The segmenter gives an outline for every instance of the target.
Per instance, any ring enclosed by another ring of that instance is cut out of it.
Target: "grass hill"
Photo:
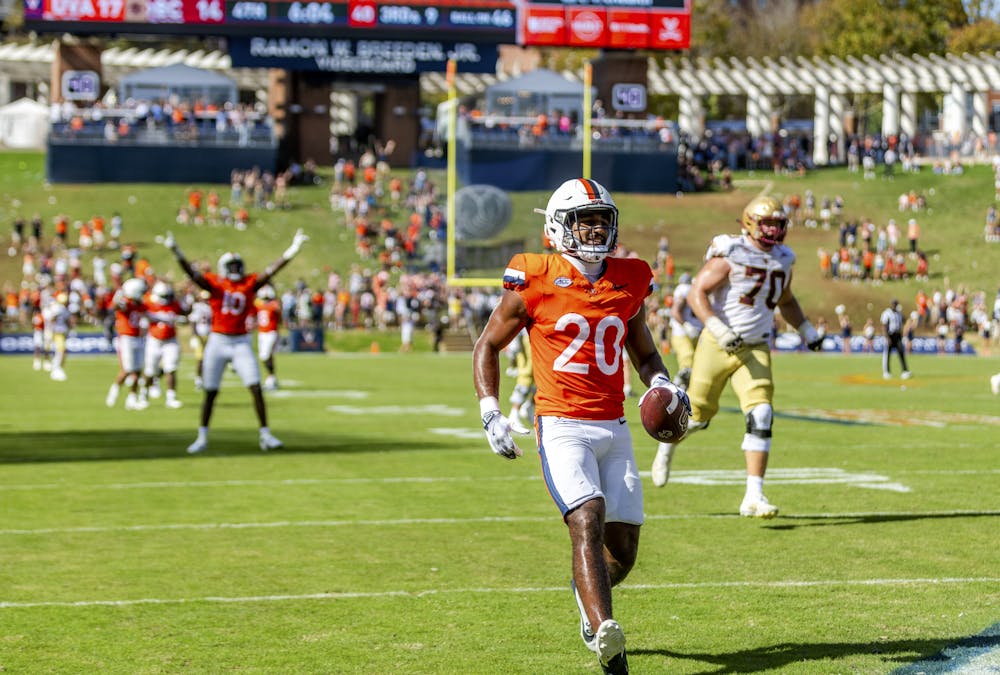
[[[898,281],[881,284],[837,282],[821,278],[816,249],[836,247],[837,230],[795,228],[786,241],[798,254],[794,288],[808,315],[834,321],[833,306],[845,303],[857,327],[870,315],[876,318],[889,299],[898,297],[909,312],[917,291],[951,287],[985,291],[989,301],[1000,284],[1000,244],[985,244],[982,235],[985,212],[994,200],[994,180],[990,166],[972,166],[962,175],[937,175],[926,166],[920,173],[866,181],[842,168],[816,170],[802,177],[749,172],[737,173],[735,191],[691,194],[615,194],[622,216],[621,242],[648,260],[655,258],[659,237],[667,235],[678,273],[697,269],[711,236],[738,231],[736,220],[748,199],[765,189],[779,196],[811,190],[817,197],[841,195],[845,201],[844,218],[856,219],[866,215],[879,225],[894,217],[904,230],[909,215],[898,212],[897,199],[900,193],[914,190],[926,196],[928,209],[915,215],[922,226],[920,245],[930,259],[930,281]],[[329,184],[293,187],[290,192],[293,208],[281,211],[252,211],[250,228],[241,232],[230,227],[180,226],[174,220],[190,189],[216,190],[228,201],[229,185],[128,184],[50,185],[44,180],[44,155],[40,153],[0,152],[0,222],[5,223],[5,241],[15,217],[39,213],[45,221],[46,235],[51,237],[53,216],[63,212],[73,221],[120,212],[124,220],[124,239],[135,244],[156,270],[179,277],[181,272],[165,250],[156,244],[156,236],[172,229],[189,258],[213,261],[225,250],[240,250],[250,269],[261,269],[280,254],[298,227],[306,229],[311,238],[302,253],[278,279],[280,286],[302,278],[311,286],[322,286],[330,269],[345,274],[360,261],[354,249],[354,234],[329,207]],[[531,209],[544,206],[548,192],[513,193],[514,218],[502,237],[523,237],[530,251],[540,247],[540,219]],[[20,257],[1,256],[0,283],[20,282]],[[432,173],[432,178],[442,189],[446,182],[443,173]],[[403,225],[406,214],[395,214],[396,221]]]

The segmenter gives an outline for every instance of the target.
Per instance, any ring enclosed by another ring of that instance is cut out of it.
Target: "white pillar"
[[[899,133],[900,129],[899,99],[900,95],[899,87],[895,84],[887,82],[883,84],[883,102],[882,133],[883,137]]]
[[[828,145],[830,130],[830,91],[825,85],[817,85],[815,92],[814,115],[813,146],[813,161],[815,165],[820,166],[829,164],[829,156]]]
[[[762,92],[758,92],[757,97],[757,108],[758,120],[757,124],[763,134],[766,134],[774,131],[774,124],[775,106],[770,96]]]
[[[943,108],[943,119],[942,130],[946,135],[949,143],[959,143],[967,131],[966,116],[966,93],[960,83],[953,82],[949,91],[945,93]]]
[[[767,131],[761,127],[760,122],[761,117],[760,112],[760,91],[754,87],[749,87],[746,96],[746,124],[747,130],[751,137],[758,138]]]
[[[680,93],[679,102],[678,127],[681,132],[689,134],[693,137],[698,138],[704,133],[704,110],[700,97],[689,90]]]
[[[972,131],[985,141],[989,128],[989,116],[988,93],[977,91],[972,93],[973,110],[972,125]]]
[[[11,102],[11,78],[8,74],[0,72],[0,105],[5,105]]]
[[[916,135],[917,129],[917,95],[913,92],[904,92],[901,94],[900,117],[900,132],[912,139]]]
[[[836,150],[837,161],[842,164],[846,162],[846,136],[844,124],[844,116],[848,106],[848,100],[846,95],[837,93],[832,93],[829,98],[830,103],[829,118],[829,130],[834,139]]]

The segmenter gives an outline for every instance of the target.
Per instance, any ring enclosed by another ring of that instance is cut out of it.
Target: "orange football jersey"
[[[593,284],[560,254],[547,255],[526,253],[513,256],[504,274],[504,288],[519,294],[525,303],[529,317],[528,329],[537,392],[535,397],[537,414],[578,419],[607,420],[624,416],[623,357],[628,321],[639,312],[645,299],[651,292],[652,273],[648,264],[640,259],[607,258],[605,274]]]
[[[149,322],[148,335],[159,340],[169,340],[176,337],[176,323],[178,316],[184,314],[180,304],[175,300],[163,304],[147,300],[146,306]]]
[[[257,308],[256,318],[258,331],[264,333],[277,331],[280,323],[281,315],[281,310],[279,302],[275,300],[260,302]]]
[[[242,335],[247,333],[247,318],[254,309],[257,275],[252,273],[237,282],[213,273],[205,273],[204,277],[211,287],[209,302],[212,312],[211,331],[228,335]]]
[[[118,335],[124,336],[139,337],[142,335],[142,321],[145,315],[145,305],[141,302],[139,302],[123,297],[120,304],[115,308],[115,329]]]

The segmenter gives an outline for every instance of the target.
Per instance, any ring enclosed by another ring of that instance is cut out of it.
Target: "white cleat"
[[[106,407],[112,408],[116,406],[118,391],[109,391],[106,397]]]
[[[280,449],[283,447],[283,443],[269,432],[262,432],[259,437],[259,446],[262,451],[266,451]]]
[[[910,379],[912,377],[912,373],[909,371],[903,371],[900,377],[904,380]]]
[[[33,370],[37,371],[41,371],[42,367],[41,361],[38,359],[34,359],[33,364]]]
[[[154,384],[149,389],[148,394],[149,398],[154,399],[159,399],[161,396],[161,390],[158,385]]]
[[[265,380],[263,387],[264,391],[274,391],[278,390],[278,383],[276,377],[270,374]]]
[[[769,519],[773,518],[777,515],[779,511],[778,507],[772,504],[762,495],[755,497],[745,497],[740,507],[740,515],[746,517]]]
[[[620,625],[612,619],[608,619],[602,622],[595,634],[596,652],[602,665],[606,666],[614,659],[625,652],[625,635]]]
[[[991,392],[995,395],[1000,395],[1000,372],[990,378],[990,382]]]
[[[654,486],[661,487],[668,483],[675,445],[668,443],[660,443],[651,469],[652,481]]]
[[[193,443],[188,446],[187,451],[188,454],[196,454],[201,452],[208,448],[208,441],[206,437],[199,436]]]
[[[178,409],[183,407],[183,403],[175,398],[169,398],[169,396],[165,402],[165,407],[169,409]]]
[[[67,376],[64,370],[60,368],[56,368],[51,371],[50,376],[52,380],[59,381],[67,381]]]

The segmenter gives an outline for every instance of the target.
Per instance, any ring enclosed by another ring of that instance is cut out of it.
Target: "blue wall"
[[[560,150],[470,148],[460,145],[457,151],[458,175],[463,184],[489,184],[509,191],[551,190],[570,178],[579,177],[582,172],[582,159],[580,151]],[[615,152],[591,152],[591,178],[601,183],[612,192],[641,193],[674,193],[677,189],[677,152],[643,153]]]
[[[48,182],[57,183],[141,182],[166,183],[229,183],[232,170],[258,167],[263,171],[275,171],[277,163],[277,147],[241,147],[197,146],[193,144],[145,145],[128,143],[76,144],[71,141],[50,141],[46,158],[46,174]]]

